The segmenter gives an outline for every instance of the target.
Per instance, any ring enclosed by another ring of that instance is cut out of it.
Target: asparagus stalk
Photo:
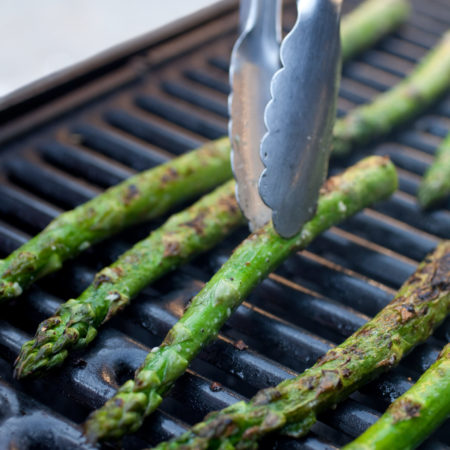
[[[74,257],[93,244],[102,240],[133,224],[160,216],[178,204],[188,200],[216,186],[231,177],[228,140],[224,138],[208,144],[195,151],[186,154],[167,163],[132,177],[116,186],[111,188],[101,195],[70,211],[64,213],[54,220],[40,233],[11,254],[0,265],[0,300],[17,296],[37,279],[60,268],[65,260]]]
[[[353,110],[344,118],[336,122],[333,132],[333,156],[346,156],[357,146],[367,145],[373,138],[387,134],[419,114],[441,97],[450,87],[450,32],[447,32],[439,43],[421,62],[409,76],[392,89],[380,95],[371,103]]]
[[[184,220],[189,221],[202,220],[214,224],[216,220],[224,220],[221,238],[225,237],[231,225],[242,220],[235,211],[228,218],[220,217],[214,218],[215,209],[220,208],[220,202],[231,203],[227,195],[221,191],[224,197],[217,196],[218,206],[214,208],[214,200],[208,204],[207,212],[203,211],[202,206],[193,209],[188,215],[175,219],[125,255],[113,265],[97,274],[95,282],[77,299],[66,302],[54,316],[41,323],[34,339],[25,343],[16,362],[16,376],[20,378],[33,374],[37,374],[61,364],[67,356],[70,348],[82,348],[95,338],[98,327],[121,308],[147,284],[153,281],[167,271],[169,265],[174,266],[181,263],[192,254],[210,248],[212,239],[220,239],[215,235],[210,237],[210,233],[217,233],[217,229],[205,227],[200,236],[191,236],[195,245],[186,237],[186,230],[181,224]],[[381,3],[376,0],[369,0],[346,17],[342,27],[344,57],[348,58],[358,51],[367,46],[405,18],[408,12],[408,3],[404,0],[391,0]],[[163,235],[184,236],[180,241],[179,253],[185,255],[176,259],[176,263],[170,259],[170,264],[159,264],[156,256],[152,259],[151,254],[162,250],[158,241]],[[375,26],[373,20],[367,21],[366,16],[374,18],[387,16],[386,20]],[[135,266],[127,261],[139,258],[140,270],[136,271]],[[208,216],[197,219],[195,211]],[[101,195],[95,202],[101,202]],[[110,278],[109,282],[105,283],[105,278]]]
[[[384,36],[395,29],[405,20],[409,13],[410,9],[410,3],[406,0],[367,0],[344,17],[341,24],[341,37],[342,47],[341,52],[343,61],[347,61],[365,49],[369,48]]]
[[[115,438],[138,429],[147,415],[154,411],[175,380],[184,373],[189,364],[201,349],[215,338],[222,325],[256,285],[292,253],[305,247],[320,233],[376,201],[387,197],[396,189],[397,183],[395,168],[387,158],[373,157],[363,160],[339,176],[330,178],[321,190],[316,216],[304,226],[301,232],[289,239],[284,239],[277,234],[270,223],[249,236],[241,245],[237,247],[230,258],[192,301],[184,315],[169,332],[160,347],[154,348],[136,374],[134,380],[129,380],[120,388],[118,393],[100,409],[92,414],[86,424],[86,433],[91,441],[108,438]]]
[[[113,264],[97,273],[93,282],[77,299],[72,299],[63,304],[54,316],[42,322],[39,326],[35,338],[24,344],[15,365],[15,375],[19,378],[39,373],[61,364],[68,355],[70,348],[84,348],[95,338],[98,328],[129,303],[145,286],[176,267],[184,263],[199,252],[208,250],[244,221],[235,199],[235,181],[229,181],[185,210],[171,217],[166,223],[125,253]]]
[[[343,449],[345,450],[389,450],[395,448],[406,450],[415,448],[450,415],[450,344],[447,344],[436,361],[420,378],[415,385],[393,403],[379,420],[358,438]]]
[[[353,391],[398,363],[403,356],[417,344],[425,340],[446,316],[450,310],[450,241],[445,241],[420,265],[415,273],[403,286],[390,304],[343,343],[328,352],[312,367],[294,379],[284,381],[276,387],[262,390],[248,403],[241,401],[221,411],[211,413],[200,423],[178,438],[158,446],[158,450],[195,449],[240,449],[255,448],[258,440],[268,433],[277,430],[288,435],[298,437],[307,433],[316,420],[317,414],[344,399]]]
[[[434,161],[425,174],[418,192],[418,198],[420,203],[423,208],[427,208],[438,203],[450,195],[450,133],[449,133],[438,148]]]
[[[92,245],[133,224],[160,216],[178,204],[195,197],[217,186],[231,177],[229,158],[229,141],[225,137],[166,164],[142,173],[107,191],[103,194],[71,211],[65,213],[53,221],[39,234],[0,262],[0,302],[5,299],[18,296],[36,280],[59,269],[66,260],[74,257]],[[346,17],[342,25],[342,40],[344,60],[372,44],[406,18],[408,11],[405,0],[391,0],[380,2],[376,0],[368,0]],[[364,20],[369,16],[373,21]]]

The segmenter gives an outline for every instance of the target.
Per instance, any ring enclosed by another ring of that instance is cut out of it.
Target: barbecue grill
[[[197,15],[138,40],[60,75],[37,84],[7,99],[0,114],[0,259],[18,247],[64,210],[72,208],[127,177],[226,134],[229,54],[238,29],[237,1],[226,1]],[[305,251],[293,256],[258,287],[227,323],[217,340],[199,355],[156,412],[137,433],[117,444],[125,449],[142,449],[178,434],[212,410],[219,409],[306,369],[333,345],[338,344],[382,308],[440,238],[450,238],[450,202],[433,212],[421,213],[414,198],[420,179],[441,139],[450,130],[450,97],[446,97],[418,120],[383,141],[343,161],[332,161],[332,173],[370,153],[388,154],[399,168],[400,190],[387,201],[379,203],[323,234]],[[19,299],[0,305],[0,449],[87,449],[79,426],[91,410],[102,405],[142,362],[147,352],[160,341],[182,313],[185,306],[224,261],[248,231],[240,229],[217,247],[144,290],[130,307],[101,329],[98,337],[86,351],[75,352],[62,367],[41,379],[19,382],[12,379],[12,364],[23,342],[31,338],[39,322],[53,313],[62,301],[79,295],[93,278],[94,273],[158,225],[157,221],[136,227],[98,245],[66,264],[63,270],[41,280]],[[446,0],[413,0],[413,11],[407,23],[344,67],[338,107],[339,115],[387,90],[404,77],[450,25],[450,2]],[[450,321],[445,322],[426,343],[416,348],[398,367],[352,395],[348,400],[322,415],[307,437],[298,440],[275,437],[264,441],[261,448],[322,450],[337,448],[361,433],[432,364],[443,345],[450,340]],[[450,449],[448,420],[421,448]],[[284,23],[287,29],[295,22],[294,4],[285,6]],[[346,0],[344,8],[350,10],[358,2]]]

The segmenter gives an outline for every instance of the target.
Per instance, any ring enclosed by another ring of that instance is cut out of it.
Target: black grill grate
[[[123,449],[138,449],[174,436],[213,409],[218,409],[307,368],[328,349],[352,333],[393,298],[393,294],[440,238],[450,238],[450,206],[425,214],[419,211],[414,198],[420,179],[440,141],[450,128],[450,97],[446,97],[420,120],[368,151],[390,155],[400,170],[400,191],[389,200],[368,209],[322,235],[305,251],[290,258],[277,272],[264,281],[230,319],[216,342],[202,352],[156,413],[135,436],[124,438]],[[235,36],[236,4],[222,7],[175,33],[147,43],[147,49],[83,78],[40,94],[41,108],[30,99],[1,112],[0,119],[6,123],[0,133],[4,143],[0,156],[0,257],[4,257],[65,209],[70,209],[139,170],[147,169],[226,133],[229,52]],[[207,254],[151,286],[121,315],[104,327],[89,350],[73,355],[61,369],[40,380],[20,382],[12,381],[12,363],[23,342],[31,337],[39,322],[53,313],[62,300],[79,295],[95,274],[158,223],[143,225],[95,247],[33,287],[21,299],[0,306],[0,448],[39,449],[85,448],[78,426],[92,409],[99,406],[133,373],[151,347],[158,344],[187,304],[247,233],[241,230]],[[413,0],[414,11],[406,25],[345,66],[339,102],[339,115],[383,92],[404,77],[450,25],[450,4],[448,0]],[[334,410],[322,415],[310,435],[298,441],[274,438],[263,443],[264,448],[333,449],[356,437],[431,364],[450,335],[449,320],[425,343],[412,352],[398,368],[356,393]],[[444,449],[450,446],[448,421],[422,448]],[[293,9],[286,8],[286,24],[293,23]],[[345,8],[351,8],[357,2],[348,0]],[[344,164],[362,157],[362,151]],[[240,339],[249,347],[240,350]],[[333,162],[333,171],[341,168]]]

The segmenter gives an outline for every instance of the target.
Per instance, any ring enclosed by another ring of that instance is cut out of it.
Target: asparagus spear
[[[277,430],[288,435],[298,437],[307,433],[316,420],[316,414],[344,399],[352,392],[399,362],[402,357],[417,344],[425,340],[446,316],[450,311],[450,241],[445,241],[438,246],[434,253],[428,256],[404,285],[390,304],[343,343],[327,352],[315,365],[296,378],[284,381],[276,387],[262,390],[248,403],[241,401],[221,411],[211,413],[200,423],[178,438],[158,446],[158,450],[195,449],[240,449],[255,448],[258,440],[268,433]]]
[[[116,186],[111,188],[101,195],[76,208],[61,215],[50,223],[42,232],[15,251],[1,262],[0,293],[0,300],[20,295],[35,280],[60,268],[65,260],[75,256],[93,244],[108,237],[130,225],[160,216],[178,204],[194,197],[216,186],[231,177],[231,170],[229,160],[229,144],[227,139],[220,139],[162,165],[132,177]]]
[[[118,393],[99,410],[92,414],[86,424],[86,433],[91,441],[108,438],[116,438],[127,432],[135,431],[142,424],[144,417],[154,411],[175,380],[184,373],[189,364],[201,349],[215,338],[222,325],[256,285],[292,253],[303,248],[323,231],[376,201],[387,197],[396,189],[397,183],[395,168],[387,158],[371,157],[360,162],[340,175],[329,179],[321,190],[316,216],[304,226],[301,232],[289,239],[284,239],[277,234],[270,223],[249,236],[233,253],[231,257],[197,295],[183,316],[169,332],[160,347],[154,348],[136,374],[134,380],[129,380],[120,388]]]
[[[450,88],[450,32],[447,32],[439,43],[421,62],[409,76],[392,89],[380,95],[371,103],[353,110],[344,118],[336,122],[333,132],[333,156],[346,156],[354,147],[368,144],[372,138],[387,134],[393,130],[419,114],[441,97]]]
[[[415,448],[450,415],[450,344],[447,344],[436,361],[420,378],[415,385],[393,403],[379,420],[358,438],[343,449],[347,450],[389,450],[395,448],[406,450]]]
[[[37,374],[61,364],[67,356],[70,348],[81,348],[87,346],[96,336],[98,327],[118,312],[148,284],[185,262],[200,251],[206,251],[222,239],[237,226],[245,222],[235,199],[235,181],[229,181],[185,210],[171,217],[166,223],[125,253],[113,264],[97,273],[93,282],[77,299],[72,299],[63,304],[55,315],[41,323],[34,339],[25,343],[16,362],[15,375],[20,378],[33,374]]]
[[[0,262],[0,300],[18,296],[36,280],[59,269],[66,260],[74,257],[93,244],[102,240],[133,224],[160,216],[171,209],[175,205],[210,190],[231,177],[229,158],[229,142],[225,137],[206,146],[154,169],[142,173],[122,183],[87,203],[71,211],[65,213],[50,223],[46,229]],[[381,2],[369,0],[356,9],[344,19],[342,26],[343,58],[348,58],[372,44],[395,26],[406,18],[408,11],[405,0],[392,0]],[[364,17],[369,17],[375,20],[367,21]]]
[[[76,300],[72,299],[65,303],[54,316],[40,324],[34,339],[24,344],[16,363],[16,374],[18,378],[42,372],[62,363],[68,354],[68,350],[72,347],[80,348],[85,346],[95,338],[99,326],[122,307],[147,284],[163,274],[162,265],[156,266],[157,258],[147,258],[143,249],[161,250],[157,238],[168,233],[175,237],[182,230],[181,235],[186,234],[182,225],[178,225],[175,231],[171,225],[179,220],[175,219],[168,225],[126,254],[117,262],[97,275],[96,280],[103,279],[102,283],[95,282]],[[404,0],[391,0],[381,3],[376,0],[369,0],[346,17],[342,27],[344,57],[348,58],[358,51],[367,46],[405,18],[408,12],[408,3]],[[188,252],[194,253],[211,246],[210,239],[220,239],[216,236],[210,237],[209,232],[217,233],[215,229],[206,227],[200,236],[193,236],[195,246],[186,238],[180,240],[180,254]],[[218,217],[217,220],[230,221],[222,228],[224,238],[231,224],[242,220],[235,213],[228,218]],[[215,224],[213,217],[214,211],[213,201],[207,212],[209,216],[202,219]],[[137,271],[127,261],[138,257],[142,268]],[[366,16],[373,18],[388,17],[374,27],[374,21],[367,21]],[[193,210],[189,220],[196,221]],[[113,279],[107,283],[103,282],[106,276]],[[177,257],[178,265],[185,260]],[[114,298],[112,292],[120,293]],[[199,214],[204,215],[202,208]],[[101,195],[96,201],[101,201]],[[144,265],[148,269],[144,272]],[[116,273],[120,269],[120,276]],[[172,260],[170,266],[175,264]],[[180,223],[185,219],[180,218]],[[229,202],[228,198],[224,201]]]
[[[427,170],[418,191],[418,198],[420,203],[423,208],[427,208],[442,201],[446,197],[450,195],[450,133],[449,133],[438,148],[433,164]]]
[[[342,47],[341,52],[343,61],[347,61],[362,51],[372,46],[385,35],[394,30],[402,23],[409,14],[410,6],[409,1],[405,0],[367,0],[344,17],[341,24],[341,37]]]

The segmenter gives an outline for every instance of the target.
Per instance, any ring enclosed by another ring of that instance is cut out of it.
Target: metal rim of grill
[[[109,56],[17,96],[0,110],[0,143],[0,257],[4,257],[35,234],[63,210],[70,209],[138,171],[151,167],[227,133],[228,57],[236,30],[236,2],[226,2],[200,15],[144,39]],[[414,197],[420,178],[431,161],[437,146],[450,128],[450,99],[449,95],[421,117],[387,139],[361,151],[342,163],[332,163],[333,172],[369,153],[388,154],[399,169],[400,189],[389,200],[379,203],[323,234],[305,251],[288,259],[277,271],[266,279],[229,320],[216,341],[200,354],[157,411],[135,435],[126,437],[119,445],[126,449],[144,448],[180,433],[212,410],[223,407],[306,369],[322,354],[348,336],[390,301],[396,290],[441,238],[450,238],[450,204],[428,213],[421,213]],[[89,448],[83,441],[79,426],[90,411],[104,403],[125,380],[130,378],[151,347],[159,344],[187,303],[220,266],[247,232],[243,228],[212,250],[145,289],[123,313],[104,326],[88,349],[73,353],[64,366],[41,379],[22,382],[12,380],[12,364],[23,342],[33,335],[39,322],[52,314],[63,300],[76,297],[91,282],[93,274],[158,225],[160,221],[138,226],[95,247],[66,265],[62,271],[42,279],[19,299],[0,306],[0,448],[51,449]],[[391,87],[402,79],[450,26],[449,0],[413,0],[413,12],[405,25],[344,66],[338,109],[340,115]],[[308,437],[297,440],[272,437],[262,442],[262,448],[293,449],[330,449],[338,447],[360,434],[427,369],[450,336],[450,321],[446,321],[426,343],[418,347],[396,368],[360,390],[334,409],[322,414]],[[450,445],[447,421],[421,448],[447,449]],[[294,19],[292,4],[285,12],[286,28]],[[347,0],[345,8],[352,8],[357,1]]]

